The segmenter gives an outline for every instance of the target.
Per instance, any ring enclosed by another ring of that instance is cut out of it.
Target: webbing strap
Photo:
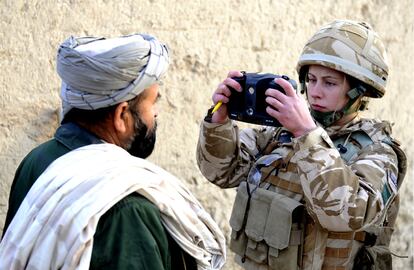
[[[332,239],[351,240],[356,240],[361,242],[365,242],[366,232],[362,231],[357,231],[359,232],[329,232],[328,234],[328,238]]]
[[[345,270],[347,269],[343,266],[327,266],[323,265],[321,269],[322,270]]]
[[[329,232],[328,234],[328,238],[331,239],[336,239],[353,241],[354,240],[362,242],[364,242],[368,234],[367,233],[363,231],[358,231],[360,232]],[[342,248],[326,247],[325,250],[325,257],[337,258],[346,259],[344,258],[349,258],[351,252],[351,248]],[[328,269],[339,269],[337,268],[326,268]],[[329,266],[332,267],[334,266]]]
[[[343,258],[348,258],[350,254],[351,249],[349,248],[336,248],[326,247],[325,250],[325,255],[326,257]]]
[[[301,244],[302,238],[302,230],[292,230],[291,233],[289,241],[289,245],[292,245],[297,246]]]
[[[265,175],[271,172],[276,168],[280,171],[287,171],[294,172],[294,171],[297,167],[295,164],[291,163],[285,163],[279,159],[272,163],[271,166],[261,168],[261,170],[264,174]]]
[[[272,175],[269,175],[265,181],[271,183],[271,184],[280,188],[286,190],[299,194],[303,194],[302,188],[301,184],[294,183],[280,178],[280,177]]]

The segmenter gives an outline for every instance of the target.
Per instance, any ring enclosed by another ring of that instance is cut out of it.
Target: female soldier
[[[236,254],[236,260],[247,269],[371,269],[375,265],[377,269],[391,269],[391,256],[388,248],[399,205],[398,191],[405,172],[405,156],[391,136],[391,125],[385,121],[361,118],[358,112],[365,109],[368,98],[380,98],[384,95],[388,72],[383,44],[376,33],[365,23],[337,20],[321,28],[305,45],[297,66],[302,92],[306,93],[307,103],[301,96],[297,95],[289,82],[280,78],[274,81],[284,89],[285,93],[272,89],[266,90],[267,113],[281,122],[282,128],[267,127],[239,130],[236,124],[228,118],[227,105],[233,91],[242,91],[240,84],[232,78],[243,75],[237,71],[231,71],[213,94],[213,103],[224,103],[214,114],[210,113],[202,124],[197,151],[197,159],[200,170],[209,181],[223,188],[239,187],[230,220],[232,231],[230,247]]]

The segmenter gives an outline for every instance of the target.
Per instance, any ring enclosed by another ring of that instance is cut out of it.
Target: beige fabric
[[[0,269],[88,269],[92,253],[93,237],[99,218],[118,201],[132,192],[138,192],[154,203],[160,210],[163,224],[174,239],[186,252],[196,258],[199,269],[220,269],[225,261],[225,239],[217,225],[197,200],[179,180],[161,168],[145,160],[130,156],[125,150],[112,144],[87,145],[61,157],[51,164],[48,168],[38,179],[27,195],[0,244]]]

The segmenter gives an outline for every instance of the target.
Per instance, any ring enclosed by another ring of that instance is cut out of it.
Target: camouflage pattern
[[[307,216],[303,255],[303,265],[301,269],[352,269],[356,254],[363,244],[356,240],[358,230],[377,234],[386,219],[388,226],[393,226],[398,212],[398,192],[397,187],[398,161],[396,153],[384,141],[389,139],[391,128],[387,122],[365,119],[356,119],[344,127],[331,127],[324,129],[319,127],[308,134],[298,138],[293,138],[292,142],[274,144],[272,141],[279,128],[265,127],[258,129],[244,129],[240,131],[234,121],[229,121],[222,125],[206,122],[202,122],[197,150],[197,162],[202,173],[209,181],[223,188],[236,187],[248,178],[249,172],[265,156],[280,155],[284,161],[284,168],[273,175],[288,185],[283,187],[265,183],[267,189],[288,196],[304,203],[307,211]],[[373,142],[348,160],[343,160],[331,139],[363,130]],[[297,185],[303,189],[299,192],[289,188]],[[390,239],[381,244],[387,246]],[[391,208],[391,212],[384,211]]]
[[[372,88],[368,91],[367,95],[371,97],[382,97],[385,92],[385,88],[388,76],[388,67],[386,54],[384,46],[377,33],[374,32],[370,26],[365,23],[361,23],[345,20],[337,20],[323,27],[308,41],[303,50],[297,65],[297,70],[300,75],[300,80],[304,81],[303,67],[309,65],[315,64],[325,66],[343,72],[364,82]]]

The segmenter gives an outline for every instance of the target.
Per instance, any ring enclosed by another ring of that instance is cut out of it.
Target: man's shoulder
[[[138,194],[137,192],[133,192],[119,201],[108,210],[104,215],[108,217],[113,216],[126,216],[137,215],[145,221],[152,219],[160,219],[160,211],[156,205],[152,203],[152,202],[142,195]]]
[[[155,211],[159,212],[159,209],[148,199],[142,195],[136,192],[133,192],[121,200],[112,207],[116,209],[121,210],[124,208],[133,208],[142,210]]]
[[[54,138],[51,139],[42,143],[31,150],[31,151],[25,156],[29,158],[32,157],[38,157],[42,155],[48,154],[53,155],[58,153],[59,152],[67,152],[71,150],[69,149],[59,142]]]
[[[53,138],[39,145],[30,151],[24,158],[21,163],[19,168],[21,169],[28,166],[31,167],[35,164],[35,167],[42,167],[42,171],[52,162],[59,157],[70,151],[70,150]]]

